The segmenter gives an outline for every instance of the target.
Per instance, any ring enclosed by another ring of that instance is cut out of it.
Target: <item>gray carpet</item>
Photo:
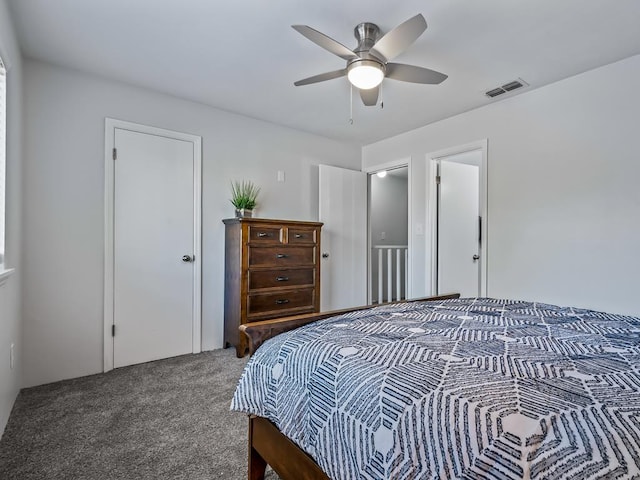
[[[245,415],[229,411],[231,397],[246,361],[235,358],[234,348],[178,357],[119,369],[110,372],[21,390],[0,443],[0,479],[66,479],[217,479],[246,480],[247,436],[247,419]],[[271,471],[267,478],[277,478]]]

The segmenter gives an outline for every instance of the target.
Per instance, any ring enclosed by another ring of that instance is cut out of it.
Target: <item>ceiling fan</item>
[[[291,25],[295,30],[321,47],[347,61],[346,68],[320,74],[294,82],[294,86],[301,86],[347,76],[352,85],[359,89],[362,102],[367,106],[377,105],[381,81],[385,78],[407,82],[426,84],[439,84],[447,78],[445,74],[422,67],[411,65],[388,62],[406,49],[428,28],[423,15],[418,14],[391,30],[380,38],[380,30],[377,25],[367,22],[358,24],[353,31],[358,43],[357,47],[352,50],[320,32],[306,25]]]

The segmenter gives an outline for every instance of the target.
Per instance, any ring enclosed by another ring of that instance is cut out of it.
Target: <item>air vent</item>
[[[506,93],[507,92],[503,89],[501,88],[497,88],[486,92],[487,97],[488,96],[491,97],[495,97],[504,93]]]
[[[493,98],[506,93],[529,85],[521,79],[516,80],[512,81],[505,84],[500,87],[495,88],[485,92],[486,96]]]

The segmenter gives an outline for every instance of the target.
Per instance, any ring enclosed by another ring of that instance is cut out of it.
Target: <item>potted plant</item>
[[[261,189],[255,185],[250,181],[243,181],[241,182],[235,181],[231,183],[232,198],[229,200],[235,207],[235,213],[237,218],[246,217],[252,217],[252,213],[257,203],[257,197]]]

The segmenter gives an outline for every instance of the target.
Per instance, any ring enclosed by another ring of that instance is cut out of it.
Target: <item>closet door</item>
[[[118,158],[114,161],[113,310],[113,350],[114,368],[194,352],[194,299],[196,264],[194,260],[195,205],[194,178],[195,163],[194,144],[189,141],[125,129],[115,128],[114,143]]]

